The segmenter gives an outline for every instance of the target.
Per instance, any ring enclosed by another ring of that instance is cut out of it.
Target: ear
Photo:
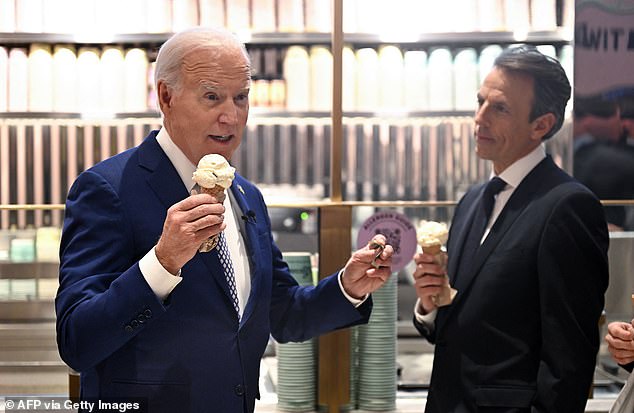
[[[554,114],[549,112],[536,118],[532,123],[532,130],[531,139],[541,141],[544,136],[550,131],[556,122],[556,118]]]
[[[162,113],[165,114],[168,112],[171,105],[171,102],[173,95],[169,87],[165,83],[164,81],[160,80],[157,84],[157,94],[159,106]]]

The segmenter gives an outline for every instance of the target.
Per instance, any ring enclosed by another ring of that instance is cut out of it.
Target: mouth
[[[475,135],[474,133],[476,141],[491,141],[492,139],[491,137],[480,132],[476,132]]]
[[[235,135],[231,134],[229,135],[208,135],[208,137],[215,141],[220,142],[227,142],[231,140],[234,136]]]

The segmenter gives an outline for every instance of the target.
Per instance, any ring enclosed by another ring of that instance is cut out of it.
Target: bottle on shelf
[[[476,93],[479,87],[478,71],[477,58],[477,54],[474,48],[465,48],[457,52],[454,58],[453,66],[454,70],[454,80],[453,80],[455,95],[454,106],[455,110],[462,111],[468,111],[476,109]]]
[[[404,99],[405,107],[412,111],[421,111],[428,110],[429,106],[429,102],[427,80],[427,52],[423,50],[409,50],[404,53]]]
[[[75,50],[71,45],[55,45],[53,55],[53,110],[56,112],[76,112],[78,108],[77,103],[77,58]]]
[[[28,110],[28,54],[25,48],[18,47],[10,49],[9,56],[9,60],[8,77],[9,81],[8,96],[8,111],[23,112]]]
[[[0,46],[0,112],[8,112],[8,93],[9,85],[8,79],[9,71],[9,55],[6,47]]]
[[[373,48],[361,48],[356,51],[357,72],[356,105],[358,111],[375,111],[379,106],[380,101],[379,90],[377,87],[379,80],[379,60],[377,51]]]
[[[430,109],[436,111],[450,111],[454,109],[453,59],[450,50],[445,47],[433,48],[429,56],[428,67],[429,107]]]
[[[277,30],[275,0],[251,0],[251,10],[252,30],[255,32],[263,32],[261,33],[274,32]]]
[[[380,107],[383,109],[399,109],[403,107],[403,56],[401,51],[396,45],[385,45],[380,48],[378,53],[379,63],[379,91]]]

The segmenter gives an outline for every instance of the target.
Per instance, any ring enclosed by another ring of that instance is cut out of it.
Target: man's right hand
[[[608,333],[605,338],[608,345],[608,349],[614,359],[618,364],[625,365],[634,361],[634,319],[632,323],[620,322],[613,322],[608,324]]]
[[[168,209],[161,236],[156,246],[155,251],[158,260],[164,268],[172,274],[176,274],[193,257],[204,240],[223,231],[226,226],[223,215],[225,211],[224,206],[217,202],[216,198],[211,195],[202,193],[193,195],[173,205]]]
[[[422,308],[421,314],[427,314],[437,308],[436,301],[436,297],[440,294],[447,284],[448,280],[446,274],[446,253],[442,252],[440,256],[421,253],[417,253],[414,257],[416,268],[413,274],[414,286]]]

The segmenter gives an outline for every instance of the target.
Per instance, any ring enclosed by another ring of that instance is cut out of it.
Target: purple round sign
[[[396,272],[401,270],[412,260],[417,248],[417,243],[416,230],[408,218],[404,215],[394,211],[380,211],[367,218],[359,230],[357,241],[358,248],[363,248],[376,234],[381,234],[385,236],[388,244],[392,246],[394,250],[394,254],[392,258],[392,271]]]

